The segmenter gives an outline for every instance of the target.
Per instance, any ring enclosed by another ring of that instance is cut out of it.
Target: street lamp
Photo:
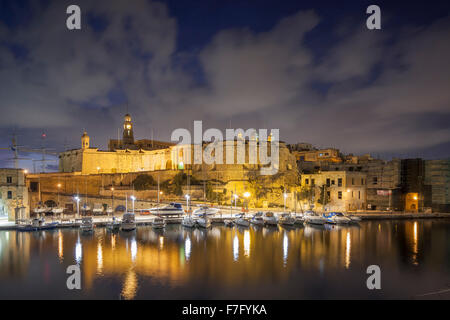
[[[248,212],[248,199],[251,195],[250,192],[246,192],[245,191],[244,196],[246,199],[246,204],[245,208]]]
[[[77,215],[79,218],[79,206],[80,198],[77,196],[75,196],[74,199],[76,201],[77,205]]]
[[[286,211],[286,204],[287,194],[285,191],[283,197],[284,195],[284,211]]]
[[[237,203],[238,195],[236,194],[234,194],[235,210],[237,206]]]
[[[133,195],[130,197],[132,201],[133,215],[135,212],[135,204],[134,206],[135,202],[136,199],[134,195]]]
[[[190,211],[189,208],[189,203],[190,195],[186,194],[185,196],[186,200],[186,204],[188,212]]]
[[[112,214],[114,218],[114,210],[115,212],[114,207],[114,192],[113,194],[114,190],[114,187],[111,187],[110,191],[111,189],[112,199]]]

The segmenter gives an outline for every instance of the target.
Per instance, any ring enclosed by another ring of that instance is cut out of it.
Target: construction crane
[[[23,146],[17,144],[17,136],[15,133],[12,135],[11,146],[4,148],[0,148],[0,150],[11,150],[13,153],[13,157],[5,160],[14,160],[14,166],[17,170],[19,167],[19,160],[33,160],[34,173],[35,171],[36,173],[35,162],[42,162],[42,172],[45,172],[45,166],[47,162],[56,161],[56,160],[46,159],[46,155],[58,156],[58,152],[48,151],[53,149],[45,148],[44,143],[41,148],[34,149],[32,148],[26,148]],[[31,158],[24,158],[19,156],[19,151],[21,152],[42,154],[42,160],[35,160]],[[47,136],[43,133],[42,137],[43,139]]]

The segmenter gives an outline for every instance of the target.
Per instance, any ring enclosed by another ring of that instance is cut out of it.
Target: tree
[[[325,205],[329,203],[330,199],[329,199],[327,187],[326,185],[322,185],[320,188],[320,196],[317,201],[320,204],[325,207]]]
[[[296,200],[303,202],[307,202],[310,206],[313,202],[313,198],[315,195],[315,191],[314,187],[310,186],[300,186],[300,190],[297,193],[297,198]]]
[[[139,191],[142,190],[147,190],[152,188],[155,184],[155,182],[152,176],[145,174],[141,174],[137,176],[132,183],[133,183],[134,189]]]

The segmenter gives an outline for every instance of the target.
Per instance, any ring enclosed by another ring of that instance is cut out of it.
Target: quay
[[[394,220],[417,219],[429,219],[450,218],[450,213],[399,213],[401,212],[393,213],[384,213],[378,212],[374,213],[364,212],[359,213],[353,213],[349,215],[359,217],[363,220]],[[79,227],[79,222],[77,225],[76,220],[81,219],[74,216],[66,215],[66,218],[62,219],[48,219],[48,221],[54,221],[59,222],[58,229],[63,228],[75,228]],[[136,225],[139,226],[151,225],[156,216],[148,215],[143,216],[136,213]],[[210,218],[212,224],[223,224],[225,219],[235,219],[234,214],[229,212],[224,214],[218,214],[215,216]],[[112,217],[102,216],[93,216],[93,222],[96,227],[106,227],[107,223],[110,222]],[[0,230],[17,230],[17,224],[13,221],[9,221],[5,219],[0,219]],[[181,224],[183,217],[168,217],[164,219],[167,224]],[[246,214],[249,216],[253,215],[257,211]],[[120,216],[116,216],[116,218],[120,218]]]

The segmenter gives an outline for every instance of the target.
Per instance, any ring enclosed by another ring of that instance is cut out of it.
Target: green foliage
[[[320,196],[317,200],[318,203],[323,205],[324,206],[330,202],[330,200],[328,196],[327,191],[328,191],[326,185],[322,185],[320,188]]]
[[[145,174],[141,174],[137,176],[132,183],[133,183],[134,189],[139,191],[143,190],[147,190],[153,188],[151,187],[155,186],[155,182],[152,176]]]

